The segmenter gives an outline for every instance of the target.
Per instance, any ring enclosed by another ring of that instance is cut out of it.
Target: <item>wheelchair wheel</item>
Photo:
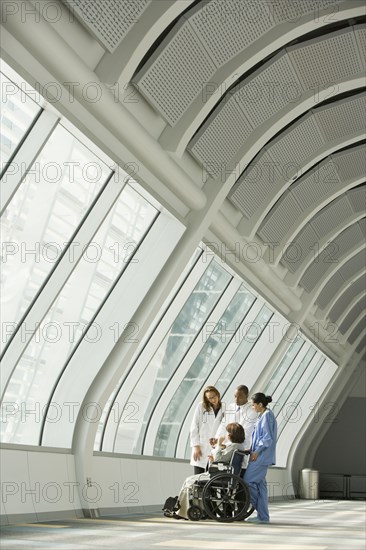
[[[250,505],[250,499],[248,487],[241,478],[233,474],[223,473],[214,477],[206,483],[202,493],[202,500],[205,512],[211,518],[221,522],[231,522],[243,519]]]
[[[203,518],[203,514],[201,508],[200,509],[197,505],[193,505],[189,507],[187,511],[188,518],[192,521],[198,521]]]
[[[249,509],[240,519],[240,520],[244,520],[251,516],[255,510],[256,509],[252,506],[251,505]]]

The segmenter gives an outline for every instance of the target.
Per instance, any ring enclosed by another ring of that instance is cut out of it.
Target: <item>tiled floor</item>
[[[227,524],[209,521],[192,522],[165,518],[161,514],[106,518],[97,520],[85,519],[34,524],[21,524],[3,527],[1,550],[53,549],[84,550],[92,549],[119,550],[167,550],[171,549],[246,550],[365,550],[365,501],[311,501],[300,500],[270,504],[271,523],[267,525],[258,525],[241,522]]]

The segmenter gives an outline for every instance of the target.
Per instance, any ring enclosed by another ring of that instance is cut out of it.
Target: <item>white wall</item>
[[[99,484],[100,498],[97,506],[101,513],[117,514],[124,511],[146,512],[152,509],[160,509],[168,497],[177,495],[184,479],[189,475],[193,475],[193,468],[184,460],[155,459],[150,457],[146,459],[136,456],[121,455],[113,456],[108,453],[96,453],[93,459],[94,481]]]
[[[54,452],[40,451],[35,447],[29,447],[22,449],[12,448],[1,448],[0,453],[2,497],[1,502],[1,520],[3,524],[19,522],[25,520],[31,522],[43,521],[54,518],[81,517],[82,513],[75,477],[74,457],[66,452]]]
[[[341,406],[337,407],[338,399],[334,401],[336,415],[331,415],[328,419],[329,428],[326,432],[323,438],[319,443],[317,450],[314,456],[313,467],[322,473],[327,474],[358,475],[365,476],[366,452],[366,440],[365,436],[366,430],[366,373],[365,368],[361,368],[359,374],[355,375],[355,380],[348,384],[354,383],[352,389],[346,400],[341,402]]]
[[[337,415],[333,420],[331,425],[320,444],[315,455],[314,460],[313,467],[323,474],[331,474],[354,475],[364,476],[366,472],[365,470],[366,458],[366,402],[364,398],[360,397],[349,397],[340,409]]]
[[[40,450],[36,447],[26,446],[20,448],[10,445],[4,445],[0,450],[1,478],[2,497],[0,510],[2,525],[26,521],[35,522],[56,519],[83,517],[78,490],[82,491],[91,508],[98,510],[102,513],[125,513],[133,510],[137,512],[146,512],[152,509],[160,509],[167,497],[177,495],[182,482],[187,476],[192,474],[192,468],[187,461],[178,461],[128,456],[108,456],[108,453],[99,453],[93,457],[93,477],[89,480],[76,480],[74,460],[74,455],[62,450],[50,449]]]
[[[95,480],[100,487],[101,498],[98,504],[101,513],[118,514],[122,508],[131,511],[139,511],[160,510],[167,497],[177,495],[185,478],[193,473],[193,467],[189,465],[188,461],[134,457],[126,458],[114,457],[108,453],[97,453],[92,461],[95,473]],[[288,471],[284,469],[273,468],[268,472],[267,480],[269,500],[286,500],[293,497],[295,492]]]
[[[107,453],[96,453],[93,457],[93,476],[87,485],[87,480],[75,480],[74,456],[66,451],[47,450],[41,451],[35,447],[19,449],[10,446],[1,449],[1,472],[2,486],[1,519],[3,524],[22,522],[39,522],[54,519],[61,519],[83,517],[78,490],[82,490],[90,504],[90,508],[98,511],[101,515],[139,512],[160,511],[167,497],[177,495],[184,479],[194,471],[187,461],[149,458],[127,455],[114,455]],[[288,499],[293,497],[294,491],[287,469],[270,469],[267,477],[269,500]]]

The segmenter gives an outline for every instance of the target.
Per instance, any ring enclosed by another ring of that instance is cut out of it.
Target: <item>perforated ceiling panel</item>
[[[333,96],[337,90],[337,82],[349,79],[363,72],[363,67],[358,54],[358,48],[353,29],[343,31],[338,31],[323,38],[311,40],[308,44],[301,47],[295,47],[289,48],[289,57],[298,73],[304,89],[309,90],[314,90],[315,94],[326,88],[329,89],[329,97]]]
[[[262,157],[257,157],[253,171],[249,167],[238,180],[232,190],[229,199],[243,214],[248,219],[258,210],[268,204],[271,196],[285,184],[296,178],[301,176],[304,166],[312,160],[325,145],[333,140],[347,139],[349,135],[364,133],[364,123],[366,108],[366,96],[359,96],[355,98],[348,98],[336,103],[336,105],[329,105],[316,109],[310,114],[306,114],[270,143],[266,150],[266,164],[262,167]],[[264,189],[268,200],[262,200]],[[326,175],[326,180],[331,177],[330,171]],[[319,181],[320,172],[318,172],[316,181]]]
[[[366,185],[364,184],[348,192],[347,193],[347,197],[352,207],[355,212],[362,212],[366,211]]]
[[[356,349],[357,354],[358,353],[361,353],[363,350],[365,346],[365,342],[366,341],[362,340],[361,341],[358,345]],[[364,355],[364,359],[365,361],[365,357]]]
[[[282,172],[286,175],[288,179],[294,174],[298,176],[301,175],[301,170],[306,160],[313,158],[316,154],[324,145],[325,140],[323,138],[317,124],[312,115],[306,115],[279,137],[270,144],[269,151],[274,163],[278,163],[282,167]]]
[[[333,84],[327,95],[328,98],[336,96],[339,90],[338,82],[347,80],[352,76],[362,77],[364,72],[357,55],[355,38],[352,30],[332,32],[323,39],[315,39],[290,48],[290,53],[280,54],[266,63],[256,72],[233,89],[233,94],[253,129],[260,127],[264,123],[268,124],[277,115],[304,98],[303,89],[314,92],[314,104],[319,101],[319,89],[328,91],[329,83]],[[220,132],[215,132],[212,127],[219,112],[216,108],[187,148],[202,163],[202,151],[205,150],[204,163],[225,163],[228,156],[226,145],[227,141],[240,143],[241,139],[239,135],[233,137],[233,133],[240,131],[240,123],[233,128],[228,124],[220,124]],[[231,160],[238,157],[238,148],[233,148],[230,155]],[[245,147],[245,142],[242,142],[241,153]]]
[[[356,147],[351,150],[342,152],[337,155],[333,156],[335,162],[337,166],[337,172],[340,178],[344,181],[362,178],[365,178],[366,170],[366,159],[364,146],[359,146],[361,147]]]
[[[309,14],[313,15],[314,20],[318,20],[321,12],[325,9],[330,20],[333,18],[335,13],[337,13],[337,4],[340,3],[339,0],[303,0],[296,2],[292,0],[271,0],[270,6],[275,18],[279,22],[288,22],[293,23],[299,20],[300,16]]]
[[[284,24],[287,31],[294,25],[299,25],[302,18],[308,22],[321,21],[323,25],[326,17],[330,20],[340,0],[304,0],[300,2],[292,0],[269,0],[265,2],[237,0],[206,0],[198,3],[184,13],[184,18],[172,30],[135,77],[134,82],[138,85],[141,92],[170,125],[174,125],[185,112],[187,108],[205,89],[204,83],[220,86],[220,79],[211,79],[212,73],[237,58],[235,66],[239,65],[241,60],[250,59],[257,47],[258,51],[266,45],[266,37],[275,28]],[[280,93],[275,92],[278,97],[283,96],[283,82],[295,85],[295,94],[301,91],[294,73],[290,81],[277,74],[274,79],[266,81],[266,85],[273,84],[280,88]],[[268,108],[271,99],[263,104],[262,108]],[[321,11],[328,8],[327,15]],[[292,101],[293,95],[286,100]]]
[[[294,82],[296,77],[289,64],[285,54],[281,54],[266,65],[264,69],[258,71],[242,84],[236,87],[230,95],[222,101],[219,108],[215,110],[213,115],[190,142],[188,148],[196,159],[207,165],[221,164],[226,165],[235,157],[235,153],[241,148],[253,129],[269,118],[288,103],[285,94],[279,93],[275,94],[272,100],[268,100],[268,96],[271,92],[268,82]],[[230,112],[230,117],[224,116]],[[236,107],[232,104],[236,101]]]
[[[218,175],[221,171],[225,176],[225,170],[233,156],[233,151],[237,151],[249,136],[252,130],[251,126],[232,95],[222,102],[220,109],[210,125],[204,133],[204,137],[201,138],[199,132],[191,142],[190,148],[192,153],[204,166],[207,171],[212,175]]]
[[[156,52],[133,81],[138,85],[139,90],[170,125],[174,125],[185,111],[191,102],[205,87],[210,81],[215,71],[215,65],[188,22],[184,21],[174,33],[169,41],[169,36],[164,43],[166,47]]]
[[[347,200],[346,195],[333,201],[314,216],[311,220],[299,233],[294,240],[296,244],[292,253],[296,255],[296,262],[291,256],[291,248],[286,251],[281,259],[281,263],[293,274],[302,264],[304,260],[309,254],[313,257],[321,240],[328,235],[331,240],[336,228],[340,220],[346,220],[350,218],[354,212],[351,206]],[[302,251],[301,255],[298,253],[296,254],[296,246]]]
[[[366,65],[366,25],[358,25],[355,29],[355,34],[357,42],[359,48],[361,63],[362,61],[365,67]]]
[[[276,165],[266,151],[255,160],[239,179],[235,187],[235,190],[231,196],[232,201],[241,211],[245,217],[249,218],[260,208],[261,204],[266,202],[266,198],[274,186],[276,187],[284,185],[285,181],[277,163]]]
[[[302,213],[302,210],[295,198],[290,192],[286,192],[277,203],[266,218],[258,233],[262,240],[267,242],[280,242],[287,232],[290,227],[296,224]]]
[[[271,239],[275,241],[281,241],[289,230],[297,224],[298,220],[302,213],[309,208],[316,206],[333,192],[334,188],[339,187],[339,180],[332,160],[320,164],[315,170],[308,173],[308,175],[295,182],[283,195],[279,201],[275,204],[266,217],[259,229],[258,233],[261,238]]]
[[[363,275],[353,283],[341,296],[336,302],[332,308],[329,313],[329,318],[333,323],[340,317],[352,301],[358,296],[365,291],[365,279]]]
[[[330,264],[339,262],[338,244],[333,242],[332,244],[327,246],[320,254],[316,256],[317,262],[313,262],[306,271],[300,280],[300,284],[307,292],[311,292],[319,283],[323,277],[327,272],[330,268]]]
[[[328,106],[319,109],[314,112],[314,116],[322,133],[327,141],[335,140],[347,135],[351,135],[358,132],[363,133],[365,129],[366,95],[362,94],[353,99],[344,100],[335,104],[334,106]]]
[[[364,249],[351,258],[331,277],[322,290],[317,298],[316,303],[323,310],[339,292],[346,281],[352,281],[352,279],[365,271],[366,259],[366,253]]]
[[[295,273],[304,260],[310,253],[313,257],[317,250],[316,245],[318,242],[318,237],[310,224],[307,224],[297,237],[295,242],[288,247],[284,252],[281,262],[291,273]]]
[[[218,68],[238,54],[275,26],[274,18],[271,14],[269,3],[265,2],[245,2],[241,0],[214,0],[210,2],[203,2],[203,7],[191,16],[189,21],[192,27],[200,38],[213,59]],[[223,36],[227,38],[223,40]]]
[[[363,295],[358,302],[353,306],[341,324],[339,328],[340,332],[343,334],[345,333],[362,313],[366,308],[366,299]]]
[[[338,186],[339,188],[340,180],[337,171],[339,166],[335,159],[338,158],[335,154],[329,161],[322,162],[311,171],[308,176],[294,183],[290,189],[296,199],[303,210],[314,207],[327,197],[331,195]]]
[[[353,330],[352,331],[348,339],[351,344],[353,344],[355,341],[360,335],[362,331],[364,331],[366,324],[365,326],[365,321],[366,317],[364,316],[357,324]]]
[[[278,55],[252,76],[235,89],[235,97],[254,129],[270,118],[289,103],[295,90],[297,91],[295,95],[298,101],[298,92],[301,88],[296,74],[288,58],[287,53],[283,53]]]
[[[263,239],[274,241],[280,241],[292,227],[295,227],[301,212],[314,208],[331,195],[339,188],[342,181],[348,181],[365,177],[365,155],[363,147],[357,147],[331,156],[331,160],[322,162],[312,170],[304,177],[296,181],[283,195],[280,201],[275,204],[264,220],[258,231],[259,236]],[[294,200],[288,200],[287,195],[292,195]]]
[[[365,237],[366,235],[366,218],[362,218],[359,222],[359,225],[362,232]],[[364,211],[363,211],[364,213],[366,212]]]
[[[325,309],[329,302],[333,299],[335,295],[337,295],[342,287],[345,283],[345,280],[339,272],[336,272],[329,280],[324,287],[320,293],[315,303],[322,309]],[[352,262],[352,258],[349,262]]]
[[[348,201],[346,195],[333,201],[319,212],[311,221],[311,224],[320,239],[335,230],[338,224],[339,223],[349,218],[354,213],[352,208]]]
[[[300,231],[295,240],[295,245],[286,250],[281,259],[281,263],[292,273],[296,272],[302,265],[306,258],[314,254],[320,241],[326,239],[332,241],[338,227],[353,220],[356,214],[360,212],[365,212],[366,194],[365,185],[348,191],[345,195],[338,198],[333,201],[312,218],[310,222]],[[359,229],[364,233],[365,231],[365,220],[363,219],[358,222]],[[301,249],[301,255],[297,252]]]
[[[364,240],[362,233],[357,223],[349,227],[334,239],[314,260],[305,272],[300,281],[300,285],[308,292],[310,292],[318,285],[320,280],[324,277],[326,273],[332,270],[340,260],[359,244],[363,244]]]
[[[366,254],[365,250],[362,250],[339,269],[339,272],[345,281],[352,279],[353,276],[362,270],[364,270],[366,265]]]
[[[113,53],[120,43],[142,14],[148,5],[153,0],[63,0],[86,28],[90,31],[109,52]]]

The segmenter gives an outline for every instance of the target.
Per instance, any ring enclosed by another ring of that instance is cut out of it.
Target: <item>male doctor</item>
[[[254,410],[248,400],[249,391],[247,386],[243,385],[239,385],[235,390],[234,395],[234,403],[230,404],[226,407],[223,419],[215,435],[215,437],[210,440],[211,445],[215,445],[219,437],[226,434],[226,425],[232,422],[238,422],[243,426],[245,434],[244,448],[248,453],[243,460],[241,472],[241,477],[243,476],[247,467],[249,456],[249,450],[251,445],[252,434],[259,415]]]

